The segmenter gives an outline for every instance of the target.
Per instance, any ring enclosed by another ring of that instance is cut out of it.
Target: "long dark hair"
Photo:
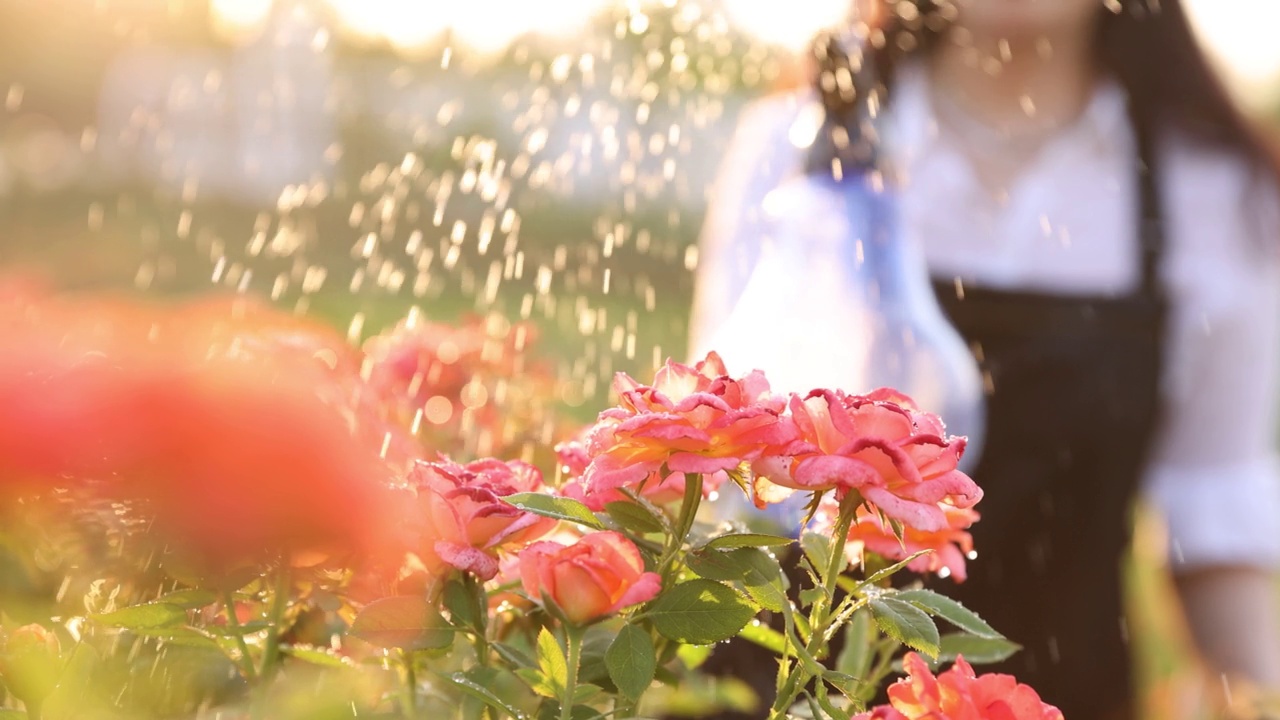
[[[1181,0],[1118,0],[1099,12],[1094,31],[1094,58],[1100,69],[1120,83],[1127,93],[1135,121],[1151,130],[1176,129],[1194,140],[1235,152],[1275,178],[1280,178],[1280,156],[1262,132],[1241,113],[1196,41]],[[817,89],[834,124],[847,129],[865,125],[868,96],[859,97],[831,78],[850,76],[849,65],[863,78],[862,87],[868,87],[869,73],[875,72],[871,93],[873,105],[892,100],[893,69],[903,58],[936,48],[956,10],[951,0],[878,0],[884,20],[871,34],[870,64],[846,56],[839,38],[829,33],[819,37],[813,46],[817,67]],[[847,156],[842,137],[848,130],[837,130],[837,141],[816,144],[807,166],[812,171],[831,165],[831,158]],[[912,5],[907,13],[899,5]]]

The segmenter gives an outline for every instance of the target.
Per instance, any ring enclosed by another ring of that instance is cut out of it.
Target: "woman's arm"
[[[1216,672],[1249,680],[1273,691],[1280,691],[1280,598],[1277,592],[1277,580],[1272,572],[1258,568],[1221,566],[1180,573],[1174,579],[1193,636],[1205,660]]]
[[[1172,148],[1165,188],[1171,245],[1165,274],[1173,301],[1165,383],[1165,421],[1155,447],[1147,489],[1166,518],[1170,536],[1169,559],[1192,636],[1213,671],[1257,683],[1280,692],[1280,523],[1280,465],[1275,448],[1280,434],[1280,296],[1280,193],[1273,182],[1263,182],[1249,164],[1232,157],[1183,145]]]

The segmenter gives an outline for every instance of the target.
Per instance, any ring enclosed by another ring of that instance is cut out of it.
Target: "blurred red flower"
[[[155,517],[154,528],[192,560],[220,566],[259,559],[293,548],[366,553],[382,545],[381,523],[393,470],[379,455],[384,440],[355,431],[338,389],[356,366],[344,359],[345,350],[330,332],[274,311],[237,302],[168,308],[101,297],[62,298],[29,294],[6,296],[0,304],[0,474],[10,495],[90,482],[96,490],[137,502]]]

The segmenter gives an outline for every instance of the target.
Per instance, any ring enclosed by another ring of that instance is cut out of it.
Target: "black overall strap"
[[[1162,261],[1166,245],[1166,230],[1158,182],[1159,165],[1156,147],[1155,130],[1152,123],[1133,110],[1131,105],[1130,110],[1131,125],[1137,147],[1137,172],[1139,184],[1138,235],[1141,273],[1139,291],[1142,296],[1153,299],[1163,300],[1166,295],[1161,277]]]

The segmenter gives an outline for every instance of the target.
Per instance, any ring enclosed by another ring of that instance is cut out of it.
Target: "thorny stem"
[[[271,678],[278,666],[279,643],[284,615],[289,598],[290,578],[287,560],[282,559],[276,575],[271,606],[269,612],[267,636],[264,653],[261,664],[259,674],[264,681]]]
[[[488,631],[482,611],[479,621],[479,627],[474,628],[473,645],[478,665],[483,668],[489,666],[490,654],[487,636]],[[469,597],[473,597],[479,594],[481,598],[481,606],[484,605],[484,590],[472,575],[464,573],[463,581],[465,589]]]
[[[811,632],[809,640],[804,649],[808,656],[816,658],[829,641],[831,634],[828,626],[833,617],[831,611],[835,603],[836,581],[845,561],[844,554],[848,532],[854,518],[859,498],[851,492],[841,501],[838,518],[833,534],[833,543],[823,579],[825,593],[815,601],[811,614]],[[806,685],[813,675],[802,660],[792,665],[784,665],[786,676],[779,684],[778,694],[770,713],[771,720],[783,718],[802,688]],[[841,611],[834,617],[839,621],[847,620],[847,615]]]
[[[674,533],[659,566],[659,572],[663,579],[663,587],[667,586],[669,572],[693,525],[702,497],[703,475],[695,473],[686,473],[684,495]]]
[[[223,591],[223,603],[228,625],[234,637],[240,656],[240,662],[241,670],[245,677],[251,684],[256,682],[257,675],[236,611],[236,605],[232,591]]]
[[[416,670],[412,652],[401,650],[401,658],[405,673],[405,681],[402,700],[407,718],[417,718],[417,689]]]
[[[576,688],[584,629],[568,623],[564,628],[567,650],[567,672],[563,698],[561,702],[561,720],[571,720]]]

